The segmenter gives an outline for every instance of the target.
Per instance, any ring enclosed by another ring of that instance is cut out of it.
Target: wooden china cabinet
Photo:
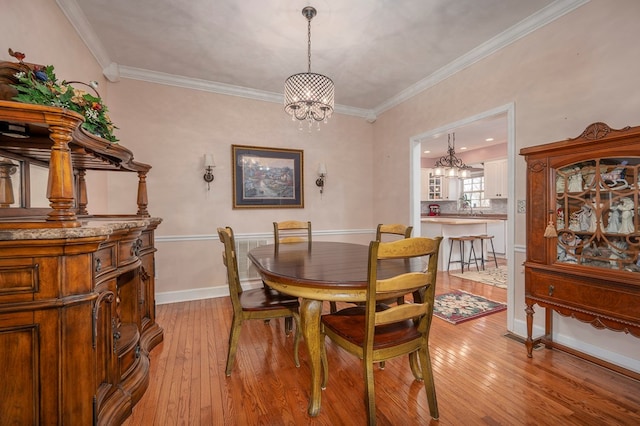
[[[527,259],[525,263],[525,295],[527,319],[527,351],[530,358],[534,344],[532,336],[534,304],[545,308],[545,334],[540,340],[548,347],[556,347],[637,378],[637,374],[553,342],[552,311],[598,327],[640,337],[640,126],[616,130],[603,123],[593,123],[578,138],[522,149],[519,154],[525,156],[527,164]]]
[[[155,321],[155,261],[154,232],[162,219],[150,217],[147,208],[146,179],[150,166],[134,161],[130,150],[87,133],[81,128],[82,116],[69,110],[0,100],[0,364],[3,369],[0,391],[0,424],[61,424],[72,425],[119,424],[127,417],[149,384],[149,351],[163,339],[163,330]],[[126,172],[137,174],[137,213],[131,215],[109,216],[88,214],[88,194],[85,178],[87,170]],[[37,167],[47,173],[43,182],[49,207],[40,209],[31,202],[37,185]]]

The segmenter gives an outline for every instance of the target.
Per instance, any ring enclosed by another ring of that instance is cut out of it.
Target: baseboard
[[[229,287],[225,284],[224,286],[220,286],[203,288],[198,288],[179,291],[163,292],[156,293],[156,304],[158,305],[190,301],[229,296]],[[261,281],[251,280],[242,282],[242,287],[246,289],[257,288],[262,285]]]

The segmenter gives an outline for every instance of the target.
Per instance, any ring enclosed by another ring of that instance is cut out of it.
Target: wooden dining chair
[[[383,235],[387,234],[392,235],[402,236],[404,238],[410,238],[413,230],[413,226],[407,226],[403,224],[378,224],[376,234],[376,241],[382,241]]]
[[[384,236],[388,235],[389,236],[395,237],[396,240],[399,235],[403,238],[410,238],[413,230],[413,226],[407,226],[403,224],[378,224],[376,234],[376,241],[383,241]],[[404,303],[404,296],[402,296],[397,298],[397,303],[400,304]]]
[[[372,241],[369,246],[368,283],[365,308],[363,313],[361,307],[346,308],[336,313],[322,315],[321,320],[322,337],[327,336],[341,347],[363,360],[365,384],[365,402],[367,409],[368,424],[373,426],[376,422],[373,364],[408,354],[410,367],[416,380],[423,380],[431,416],[434,420],[439,418],[436,395],[428,342],[434,304],[438,254],[442,237],[430,238],[418,237],[389,242]],[[403,260],[413,261],[428,255],[428,267],[417,272],[400,272],[389,278],[379,279],[377,274],[381,263],[396,262]],[[410,293],[418,294],[413,303],[406,303],[401,305],[383,306],[379,301]],[[321,345],[322,365],[327,365],[326,347]],[[324,368],[323,381],[326,385],[328,378],[328,368]]]
[[[234,362],[242,325],[245,320],[281,318],[294,318],[296,325],[294,347],[294,356],[295,366],[300,367],[298,351],[300,336],[299,298],[280,293],[268,287],[247,290],[243,290],[240,283],[233,230],[229,227],[217,229],[220,240],[224,245],[223,262],[226,267],[230,296],[233,308],[233,317],[229,340],[229,344],[226,367],[226,375],[230,376]],[[288,337],[291,333],[291,321],[285,321],[285,331]]]
[[[312,241],[312,229],[310,220],[307,222],[291,220],[289,221],[273,222],[274,232],[274,242],[277,250],[280,243],[294,243],[307,241],[310,245]]]

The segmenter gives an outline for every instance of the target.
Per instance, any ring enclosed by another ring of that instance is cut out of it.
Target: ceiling
[[[284,81],[289,75],[307,71],[307,21],[300,11],[307,5],[314,6],[318,12],[311,24],[311,71],[332,77],[336,88],[336,112],[364,117],[373,123],[377,115],[581,5],[587,0],[312,0],[79,0],[56,0],[60,7],[100,64],[106,77],[112,81],[131,78],[281,103]]]

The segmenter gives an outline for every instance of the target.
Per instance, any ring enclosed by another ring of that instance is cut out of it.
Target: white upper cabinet
[[[484,162],[484,173],[485,197],[490,199],[503,198],[507,198],[508,194],[508,182],[507,163],[507,159],[502,159],[498,160]]]
[[[444,187],[445,179],[442,177],[436,177],[433,173],[433,169],[427,168],[421,168],[421,200],[430,201],[437,201],[446,199],[444,196],[446,188]]]

